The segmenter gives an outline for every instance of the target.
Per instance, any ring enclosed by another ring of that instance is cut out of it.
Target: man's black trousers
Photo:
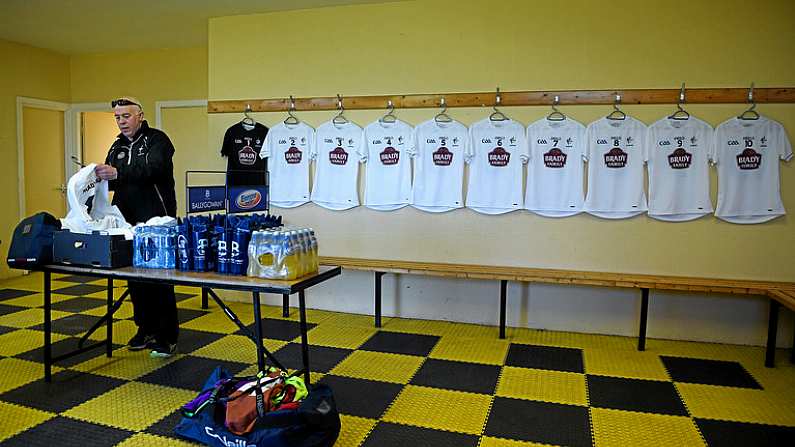
[[[133,306],[135,324],[148,335],[154,335],[157,341],[161,343],[175,344],[177,342],[179,327],[174,286],[170,285],[147,283],[129,281],[128,286]]]

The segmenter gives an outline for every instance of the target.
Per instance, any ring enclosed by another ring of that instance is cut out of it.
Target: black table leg
[[[201,291],[201,308],[204,309],[208,309],[208,292],[206,288],[202,288]]]
[[[375,327],[379,329],[382,325],[381,314],[382,316],[382,289],[381,282],[384,272],[374,272],[375,276],[375,283],[374,287],[375,293]]]
[[[43,273],[44,289],[44,355],[45,377],[45,382],[51,382],[52,357],[51,336],[52,327],[51,326],[51,274],[48,270]]]
[[[500,318],[499,339],[505,339],[506,335],[506,316],[507,294],[507,280],[501,280],[500,287]]]
[[[254,314],[255,332],[257,351],[258,371],[265,371],[264,348],[262,338],[262,324],[260,304],[260,296],[259,292],[252,292],[253,298]]]
[[[778,326],[778,318],[780,303],[774,299],[770,299],[768,331],[765,360],[765,366],[771,368],[775,366],[775,358],[776,342]]]
[[[283,302],[283,317],[285,318],[289,317],[289,299],[290,295],[288,294],[282,294]]]
[[[301,331],[302,359],[303,363],[305,384],[308,386],[310,382],[309,349],[308,340],[306,316],[305,295],[303,289],[298,293],[299,297],[300,329]]]
[[[649,300],[649,288],[642,288],[641,291],[642,296],[641,305],[639,328],[638,343],[638,351],[645,351],[646,338],[647,326],[648,308]]]
[[[107,284],[107,311],[108,315],[107,322],[107,335],[106,356],[111,358],[113,348],[112,337],[113,333],[112,330],[113,324],[113,320],[112,315],[114,311],[113,279],[108,277]]]

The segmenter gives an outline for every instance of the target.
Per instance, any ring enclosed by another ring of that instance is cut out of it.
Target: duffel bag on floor
[[[222,399],[217,395],[189,417],[184,417],[175,428],[175,432],[182,437],[208,445],[222,447],[332,447],[340,432],[340,419],[331,389],[324,385],[316,385],[310,389],[307,397],[303,399],[297,409],[278,409],[264,413],[256,422],[252,431],[244,435],[237,435],[228,430],[225,418],[227,413]],[[217,367],[204,384],[204,393],[217,388],[227,379],[231,378],[231,374]]]
[[[11,244],[8,252],[7,261],[9,268],[30,268],[51,263],[53,258],[53,234],[61,228],[60,220],[45,212],[41,212],[24,219],[18,224],[14,231]]]

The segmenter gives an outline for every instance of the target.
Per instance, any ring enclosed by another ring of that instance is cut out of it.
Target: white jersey
[[[626,115],[625,120],[612,120],[602,118],[590,124],[586,129],[588,172],[588,190],[584,208],[586,212],[599,217],[610,219],[628,218],[642,213],[648,209],[644,189],[644,163],[646,159],[646,126],[638,120]]]
[[[309,164],[314,145],[315,133],[313,128],[302,122],[291,126],[281,122],[272,128],[266,137],[260,153],[260,158],[268,158],[270,204],[277,207],[286,208],[296,207],[308,202],[310,197],[309,190]]]
[[[468,132],[466,126],[456,121],[445,123],[437,122],[433,118],[419,125],[415,130],[415,174],[412,195],[412,206],[428,212],[443,212],[463,207],[463,178],[465,157],[468,153]]]
[[[392,123],[386,123],[378,120],[365,127],[364,134],[366,149],[363,154],[363,161],[367,161],[366,170],[366,184],[364,196],[364,203],[366,207],[377,210],[384,211],[394,210],[408,205],[411,200],[411,155],[414,151],[413,128],[407,124],[398,120]]]
[[[522,209],[523,201],[522,187],[523,175],[523,165],[528,159],[524,126],[512,120],[496,121],[486,118],[472,125],[469,130],[470,136],[469,150],[467,158],[470,167],[466,201],[466,207],[481,213],[495,215]]]
[[[793,155],[791,145],[782,124],[761,116],[758,120],[741,120],[735,117],[730,119],[719,125],[716,131],[712,151],[712,158],[718,169],[718,200],[716,216],[729,222],[747,224],[764,222],[785,214],[780,192],[778,159],[789,161]]]
[[[336,124],[331,120],[318,127],[316,134],[316,140],[314,156],[316,164],[311,200],[318,205],[331,210],[344,210],[359,206],[358,193],[358,167],[361,160],[363,145],[361,127],[351,122]]]
[[[662,118],[650,126],[647,133],[647,144],[649,183],[649,216],[658,220],[671,221],[686,221],[696,219],[712,212],[713,208],[710,197],[709,154],[712,142],[713,130],[711,126],[699,119],[691,116],[688,120],[678,120]]]
[[[525,198],[525,209],[546,217],[564,217],[577,214],[582,211],[584,200],[583,175],[583,162],[585,154],[585,126],[570,118],[560,121],[553,121],[543,118],[527,126],[527,135],[530,155],[528,166],[527,186]]]

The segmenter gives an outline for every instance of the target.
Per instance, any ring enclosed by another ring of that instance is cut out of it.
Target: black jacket
[[[150,128],[145,120],[131,141],[120,133],[109,150],[105,163],[115,167],[118,172],[117,179],[109,182],[109,188],[114,191],[113,204],[117,206],[127,221],[132,224],[143,222],[154,216],[176,216],[176,199],[175,195],[172,158],[174,153],[174,147],[166,134],[158,129]]]

